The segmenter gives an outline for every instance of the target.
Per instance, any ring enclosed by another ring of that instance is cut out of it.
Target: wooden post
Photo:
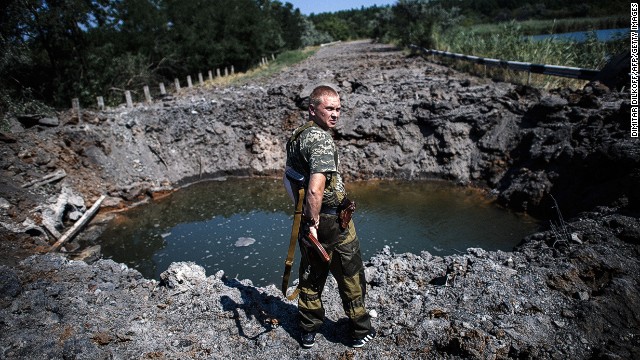
[[[220,68],[217,68],[216,71],[216,75],[218,78],[221,77],[221,73]]]
[[[149,88],[146,84],[143,89],[144,91],[145,99],[147,103],[151,103],[152,101],[152,100]]]
[[[89,221],[98,210],[101,204],[106,197],[106,195],[102,195],[92,206],[89,210],[85,212],[82,216],[56,243],[50,247],[49,252],[55,251],[59,249],[65,242],[75,236],[80,229]]]
[[[73,112],[78,118],[79,121],[81,119],[80,108],[79,98],[73,98],[72,101],[72,106]]]
[[[202,85],[204,81],[203,80],[203,76],[201,72],[199,73],[198,74],[199,85]]]
[[[209,69],[208,74],[209,81],[213,81],[213,75],[211,69],[210,71]]]
[[[166,95],[166,91],[164,83],[160,82],[162,83],[159,83],[160,93],[162,95]]]
[[[531,70],[528,70],[528,74],[527,85],[531,84],[530,83],[531,77]]]
[[[104,110],[105,106],[104,104],[104,100],[102,96],[97,96],[97,101],[98,109],[100,110]]]
[[[224,75],[226,78],[229,74],[228,71],[228,67],[225,67],[224,71]]]
[[[231,75],[234,75],[235,73],[234,65],[231,65]]]
[[[189,74],[187,77],[187,80],[188,88],[192,88],[193,87],[191,77]]]
[[[275,55],[272,53],[271,55],[272,61],[275,61]]]
[[[132,98],[131,96],[131,92],[128,90],[125,91],[126,103],[128,108],[132,108],[133,106]]]
[[[180,90],[180,83],[178,78],[175,78],[174,82],[175,84],[176,92],[179,92]]]

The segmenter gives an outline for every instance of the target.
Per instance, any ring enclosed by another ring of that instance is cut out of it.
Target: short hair
[[[324,96],[334,96],[339,97],[337,91],[331,87],[327,85],[320,85],[313,90],[310,96],[310,104],[314,106],[314,107],[318,106],[321,102]]]

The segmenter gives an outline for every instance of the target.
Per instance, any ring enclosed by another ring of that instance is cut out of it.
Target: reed
[[[439,33],[435,38],[438,49],[452,52],[505,60],[527,62],[537,64],[555,65],[594,69],[601,69],[611,57],[629,48],[629,38],[624,38],[608,42],[598,41],[594,33],[590,34],[585,42],[580,43],[552,38],[535,41],[529,39],[523,30],[522,23],[510,22],[494,27],[492,32],[487,32],[487,27],[458,27],[450,30],[445,33]],[[579,87],[584,86],[585,81],[531,74],[531,79],[528,73],[519,73],[495,68],[483,69],[480,75],[489,76],[500,80],[521,83],[529,82],[533,85],[545,88],[562,86]],[[479,67],[454,61],[452,65],[461,70],[477,73]]]
[[[568,32],[587,31],[602,29],[629,28],[630,24],[630,20],[628,16],[611,16],[595,18],[577,18],[544,20],[529,20],[518,22],[521,28],[523,35],[556,34]],[[480,24],[466,27],[472,29],[479,34],[487,35],[498,31],[510,22]]]

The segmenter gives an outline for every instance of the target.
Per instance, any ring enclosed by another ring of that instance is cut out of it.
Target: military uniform
[[[325,314],[321,297],[329,271],[333,274],[338,284],[338,288],[345,312],[350,319],[353,338],[362,338],[371,331],[370,316],[366,310],[364,301],[366,286],[359,242],[353,221],[350,221],[346,229],[341,228],[338,219],[337,208],[347,195],[338,169],[339,159],[335,144],[329,133],[311,121],[294,131],[293,135],[287,144],[287,165],[305,176],[307,182],[313,173],[323,173],[326,177],[318,230],[318,239],[332,259],[326,263],[313,251],[300,242],[301,260],[299,271],[299,296],[298,305],[301,329],[308,332],[316,331],[323,323]],[[306,233],[309,229],[303,227],[301,233]]]

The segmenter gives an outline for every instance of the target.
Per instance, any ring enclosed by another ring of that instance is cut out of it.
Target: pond
[[[293,216],[293,205],[283,189],[281,180],[260,178],[256,179],[236,179],[199,183],[176,192],[164,198],[117,215],[99,239],[104,256],[137,269],[147,278],[157,278],[174,261],[192,261],[204,267],[209,276],[222,269],[227,276],[253,280],[254,285],[280,284],[289,241]],[[468,247],[480,247],[486,250],[511,250],[524,236],[538,230],[536,219],[510,212],[495,205],[479,191],[440,182],[371,181],[351,184],[347,189],[350,196],[358,204],[354,219],[362,247],[363,259],[368,259],[387,244],[395,253],[428,251],[433,254],[443,256],[465,251]],[[298,250],[292,279],[297,275]]]
[[[616,29],[604,29],[592,31],[590,32],[586,31],[552,34],[546,34],[529,36],[530,40],[539,41],[551,37],[558,40],[563,40],[577,42],[585,42],[591,34],[595,34],[598,41],[605,42],[615,40],[621,37],[628,37],[630,29],[628,28],[618,28]]]

